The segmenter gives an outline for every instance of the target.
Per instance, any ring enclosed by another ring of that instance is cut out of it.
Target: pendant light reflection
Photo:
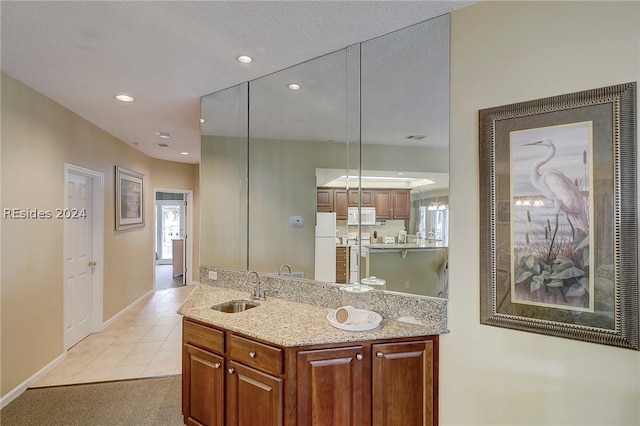
[[[447,209],[447,205],[446,205],[441,202],[431,202],[428,207],[428,210],[432,211],[439,210],[445,210]]]

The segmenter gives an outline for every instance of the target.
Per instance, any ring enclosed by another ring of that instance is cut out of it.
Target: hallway
[[[68,351],[67,358],[50,372],[30,387],[38,387],[145,377],[161,376],[181,373],[181,358],[182,328],[181,317],[176,311],[196,286],[181,286],[157,291],[147,297],[132,309],[100,333],[91,334]]]

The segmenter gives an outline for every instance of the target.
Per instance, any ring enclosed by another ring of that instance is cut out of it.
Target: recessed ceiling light
[[[200,123],[202,123],[200,124],[205,123],[206,120],[202,118],[200,118]]]
[[[136,100],[132,97],[132,96],[124,94],[117,94],[113,96],[114,98],[115,99],[122,102],[132,102]]]
[[[155,135],[156,135],[163,139],[170,139],[171,137],[170,133],[164,132],[156,132]]]
[[[186,155],[184,156],[189,155],[189,152],[184,151],[179,153],[181,154],[179,155]]]
[[[237,57],[237,61],[241,63],[246,64],[250,63],[254,60],[249,56],[243,55]]]
[[[302,86],[296,83],[291,83],[287,85],[290,90],[299,90],[301,87]]]

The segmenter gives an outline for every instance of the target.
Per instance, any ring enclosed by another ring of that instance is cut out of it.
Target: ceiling
[[[150,156],[165,160],[198,163],[200,155],[200,97],[260,77],[305,61],[469,5],[471,1],[287,1],[277,2],[211,1],[123,2],[119,1],[27,2],[2,0],[1,5],[1,69],[6,73]],[[118,92],[135,96],[135,102],[121,104],[112,98]],[[255,58],[252,64],[240,64],[235,57],[245,54]],[[162,139],[155,133],[170,133],[171,139]]]

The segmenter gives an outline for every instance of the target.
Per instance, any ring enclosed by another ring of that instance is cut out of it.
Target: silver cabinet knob
[[[233,374],[235,371],[235,369],[231,368],[229,368],[228,371],[229,374]]]
[[[214,363],[213,367],[216,369],[220,368],[221,367],[221,363]]]
[[[383,357],[383,353],[381,352],[377,352],[376,355],[378,358],[382,358]]]
[[[257,354],[255,352],[251,351],[250,353],[249,351],[249,356],[252,358],[256,358]]]
[[[361,354],[357,354],[356,357],[357,360],[361,360],[363,359],[363,355]]]

